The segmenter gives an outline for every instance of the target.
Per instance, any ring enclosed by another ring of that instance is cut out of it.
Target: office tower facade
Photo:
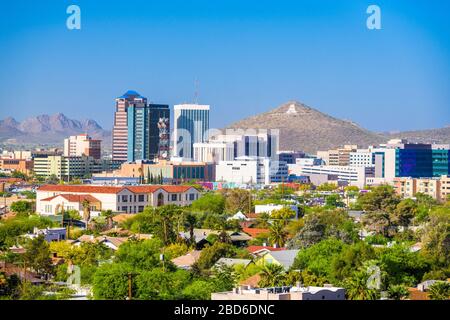
[[[113,130],[112,153],[112,157],[114,161],[126,162],[128,158],[128,114],[127,114],[129,106],[138,107],[143,107],[147,105],[147,99],[135,91],[130,90],[120,97],[116,98],[116,109],[115,113]]]
[[[92,139],[91,137],[86,134],[80,134],[82,135],[72,136],[64,140],[64,156],[86,156],[91,157],[95,159],[101,159],[101,140]]]
[[[382,153],[382,159],[384,175],[383,177],[390,181],[397,177],[427,178],[438,177],[449,174],[450,170],[450,145],[420,144],[415,144],[402,141],[388,144],[386,149]],[[378,167],[378,161],[374,166]]]
[[[188,104],[174,105],[174,136],[173,155],[176,157],[180,157],[188,159],[192,159],[194,154],[193,151],[193,144],[205,142],[207,139],[207,132],[209,129],[209,114],[210,106],[208,105]]]
[[[156,158],[164,159],[168,157],[170,133],[170,110],[168,105],[154,104],[146,105],[132,105],[128,107],[127,114],[128,139],[127,160],[130,162],[138,160],[152,160]]]

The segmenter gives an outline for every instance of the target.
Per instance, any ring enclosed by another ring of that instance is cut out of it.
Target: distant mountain
[[[406,139],[411,142],[424,143],[431,143],[429,142],[440,144],[450,144],[450,126],[448,126],[443,128],[437,129],[422,130],[414,131],[409,131],[401,132],[393,134],[387,134],[388,137],[393,138],[399,138]]]
[[[63,113],[59,113],[52,115],[42,115],[28,118],[21,122],[16,121],[15,119],[10,117],[0,121],[0,143],[14,145],[46,145],[63,146],[63,140],[69,136],[83,133],[87,133],[95,139],[102,139],[104,148],[108,148],[111,143],[111,132],[103,129],[96,121],[90,119],[80,120],[69,119]]]
[[[361,147],[366,147],[369,145],[377,145],[381,143],[386,143],[388,139],[399,138],[406,138],[413,142],[425,142],[450,143],[450,128],[422,131],[414,131],[395,134],[375,133],[361,127],[357,124],[351,121],[338,119],[323,113],[315,109],[296,101],[290,101],[270,111],[256,115],[250,117],[234,123],[227,127],[234,129],[280,129],[280,150],[301,150],[311,153],[315,153],[319,150],[326,150],[349,144],[356,144]]]

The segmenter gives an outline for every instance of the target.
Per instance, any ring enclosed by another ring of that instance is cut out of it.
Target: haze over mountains
[[[450,143],[450,127],[436,129],[395,133],[378,133],[367,130],[350,121],[337,119],[296,101],[290,101],[270,111],[255,115],[236,122],[227,127],[235,129],[280,129],[280,150],[302,150],[313,154],[318,150],[324,150],[341,146],[345,144],[357,144],[361,147],[383,143],[392,138],[405,138],[412,142],[421,142]],[[64,137],[75,134],[87,133],[94,138],[103,140],[102,145],[107,152],[111,147],[111,131],[103,129],[96,121],[88,119],[82,121],[67,118],[64,114],[59,113],[52,115],[42,115],[28,118],[20,122],[10,117],[0,121],[0,143],[15,146],[23,145],[32,146],[62,146]]]
[[[58,113],[53,115],[42,115],[28,118],[21,122],[16,121],[14,118],[9,117],[0,121],[0,142],[5,144],[18,145],[26,144],[31,145],[49,145],[62,146],[64,138],[74,134],[87,133],[94,138],[103,139],[105,143],[110,143],[111,139],[111,132],[103,129],[96,121],[90,119],[82,120],[77,120],[69,119],[63,113]]]

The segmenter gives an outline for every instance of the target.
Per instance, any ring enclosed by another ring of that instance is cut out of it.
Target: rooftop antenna
[[[194,104],[198,104],[199,90],[199,83],[198,78],[195,78],[194,82],[194,86],[195,90],[194,93]]]

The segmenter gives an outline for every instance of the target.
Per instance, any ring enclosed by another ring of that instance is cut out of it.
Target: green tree
[[[128,264],[118,263],[102,264],[94,274],[92,286],[94,299],[119,300],[125,300],[128,296],[128,278],[130,273],[133,278],[133,275],[134,268]],[[136,292],[136,281],[132,281],[132,295],[134,296]]]
[[[353,273],[351,277],[345,279],[343,283],[346,290],[346,295],[347,299],[352,300],[377,300],[379,297],[380,291],[377,289],[369,286],[369,277],[371,276],[369,272],[367,272],[367,264],[366,264]]]
[[[235,252],[234,247],[230,244],[225,243],[221,242],[215,242],[213,245],[205,247],[202,251],[199,259],[196,264],[200,270],[205,270],[211,268],[220,258],[225,257],[230,258],[234,256]]]
[[[357,201],[358,205],[365,211],[382,211],[392,213],[395,209],[397,205],[400,201],[400,199],[395,193],[393,187],[386,185],[376,187],[372,188],[370,192],[360,194]]]
[[[169,299],[173,300],[182,298],[182,291],[190,283],[190,276],[188,272],[184,270],[177,270],[174,272],[167,272],[159,268],[156,268],[151,270],[143,270],[137,275],[135,279],[137,291],[135,296],[139,299],[152,300],[165,300]]]
[[[376,258],[375,251],[372,246],[363,242],[358,242],[348,246],[344,246],[341,252],[336,255],[333,260],[331,264],[331,278],[335,279],[338,281],[342,281],[346,278],[350,277],[353,272],[363,265],[365,261],[371,260]]]
[[[184,298],[190,300],[207,300],[211,299],[211,293],[215,292],[215,284],[209,281],[199,279],[194,281],[190,284],[186,286],[182,292]]]
[[[276,221],[273,221],[269,228],[269,241],[271,245],[275,245],[280,248],[284,246],[286,242],[288,234],[286,230],[285,229],[285,224],[284,222],[279,220],[274,220]]]
[[[299,252],[292,266],[292,269],[297,269],[302,270],[307,269],[317,276],[324,277],[331,282],[332,278],[332,264],[334,259],[342,252],[346,245],[341,241],[336,239],[330,238],[331,239],[324,240],[314,245],[299,251]]]
[[[390,215],[386,212],[382,211],[373,211],[365,214],[362,219],[362,223],[367,230],[373,231],[377,234],[381,235],[385,237],[390,237],[392,234],[393,225],[390,219]]]
[[[190,213],[187,213],[184,218],[184,224],[185,228],[189,231],[189,244],[191,245],[195,244],[195,241],[194,230],[196,226],[197,222],[197,218],[194,214]]]
[[[249,213],[252,207],[252,199],[250,191],[239,189],[225,189],[220,191],[225,198],[225,211],[228,213],[235,213],[239,211],[246,213]]]
[[[225,199],[223,195],[219,193],[208,192],[201,197],[194,201],[191,206],[191,210],[194,212],[220,214],[224,213],[225,207]]]
[[[160,255],[163,245],[160,239],[150,239],[148,240],[144,240],[128,241],[120,246],[115,255],[115,262],[123,264],[129,264],[129,265],[139,269],[151,269],[160,266]]]
[[[429,298],[432,300],[449,300],[450,298],[450,283],[443,281],[438,281],[429,287]]]
[[[47,276],[52,273],[52,268],[51,253],[49,249],[49,244],[45,240],[44,236],[41,235],[28,241],[25,245],[26,251],[23,256],[25,264],[33,270],[39,275],[43,276]]]
[[[417,210],[417,205],[415,201],[411,199],[404,199],[397,205],[391,216],[391,221],[398,226],[407,227],[411,224],[411,220],[415,217]]]
[[[266,287],[270,287],[281,286],[283,283],[285,279],[284,278],[284,267],[278,264],[267,264],[265,265],[264,265],[260,273],[261,280],[259,282],[259,286],[263,288]]]
[[[393,300],[402,300],[407,299],[410,295],[410,293],[405,285],[400,285],[393,285],[389,286],[388,291],[389,298]]]
[[[389,248],[382,249],[378,258],[381,269],[386,273],[385,286],[403,284],[412,286],[420,281],[425,273],[430,270],[430,263],[419,253],[410,251],[409,246],[400,244],[397,244]]]
[[[339,194],[334,194],[326,196],[325,201],[325,207],[328,208],[338,208],[345,207],[345,203],[341,200],[341,198]]]
[[[430,213],[429,221],[426,225],[422,236],[423,254],[430,259],[438,266],[444,266],[448,267],[450,264],[450,209],[440,208]]]
[[[28,214],[32,212],[32,203],[28,201],[21,200],[19,201],[13,202],[10,207],[10,210],[13,212],[20,214]]]
[[[322,222],[318,216],[313,214],[314,215],[309,215],[304,218],[305,222],[304,226],[297,235],[292,238],[288,243],[288,248],[293,249],[306,248],[311,246],[319,242],[324,238],[326,229],[326,225]]]
[[[114,215],[112,211],[113,210],[104,210],[102,211],[101,212],[101,216],[105,218],[107,223],[107,226],[108,230],[112,228],[113,226],[113,219]]]
[[[338,187],[337,185],[330,183],[324,183],[320,185],[315,189],[318,191],[335,191]]]

